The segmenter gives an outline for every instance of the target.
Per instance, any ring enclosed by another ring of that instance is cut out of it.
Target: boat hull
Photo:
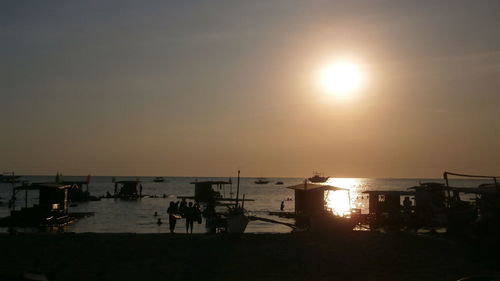
[[[236,215],[227,217],[227,230],[229,233],[233,233],[237,234],[244,233],[245,230],[248,224],[249,220],[245,215],[241,214],[240,215]]]

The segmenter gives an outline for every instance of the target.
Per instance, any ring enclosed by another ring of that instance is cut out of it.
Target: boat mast
[[[237,186],[236,200],[235,203],[236,201],[235,206],[237,209],[238,205],[239,193],[240,177],[240,170],[238,170]]]

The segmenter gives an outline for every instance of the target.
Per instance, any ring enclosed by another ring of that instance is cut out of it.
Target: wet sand
[[[51,281],[64,280],[253,280],[442,280],[454,280],[467,275],[500,273],[500,247],[498,241],[465,243],[438,238],[428,238],[405,234],[383,234],[363,232],[357,232],[336,236],[324,236],[300,234],[246,234],[239,238],[224,235],[142,234],[32,234],[0,235],[1,254],[0,259],[0,276],[17,276],[35,268],[38,260],[38,270],[45,273]]]

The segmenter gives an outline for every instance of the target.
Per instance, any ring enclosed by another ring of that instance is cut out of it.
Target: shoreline
[[[304,233],[270,234],[244,234],[240,236],[222,235],[191,234],[79,233],[36,233],[0,234],[0,243],[4,253],[0,259],[0,275],[5,276],[19,276],[24,272],[37,269],[45,274],[51,281],[64,280],[294,280],[455,280],[468,275],[499,274],[500,249],[498,240],[492,243],[466,243],[456,240],[417,236],[400,233],[351,232],[342,234],[316,235]]]

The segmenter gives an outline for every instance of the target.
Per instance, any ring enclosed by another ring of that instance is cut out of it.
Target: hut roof
[[[337,187],[329,185],[313,184],[307,183],[305,182],[303,183],[291,186],[285,187],[287,188],[295,190],[318,190],[316,189],[331,190],[335,191],[338,190],[344,190],[348,191],[349,189]]]

